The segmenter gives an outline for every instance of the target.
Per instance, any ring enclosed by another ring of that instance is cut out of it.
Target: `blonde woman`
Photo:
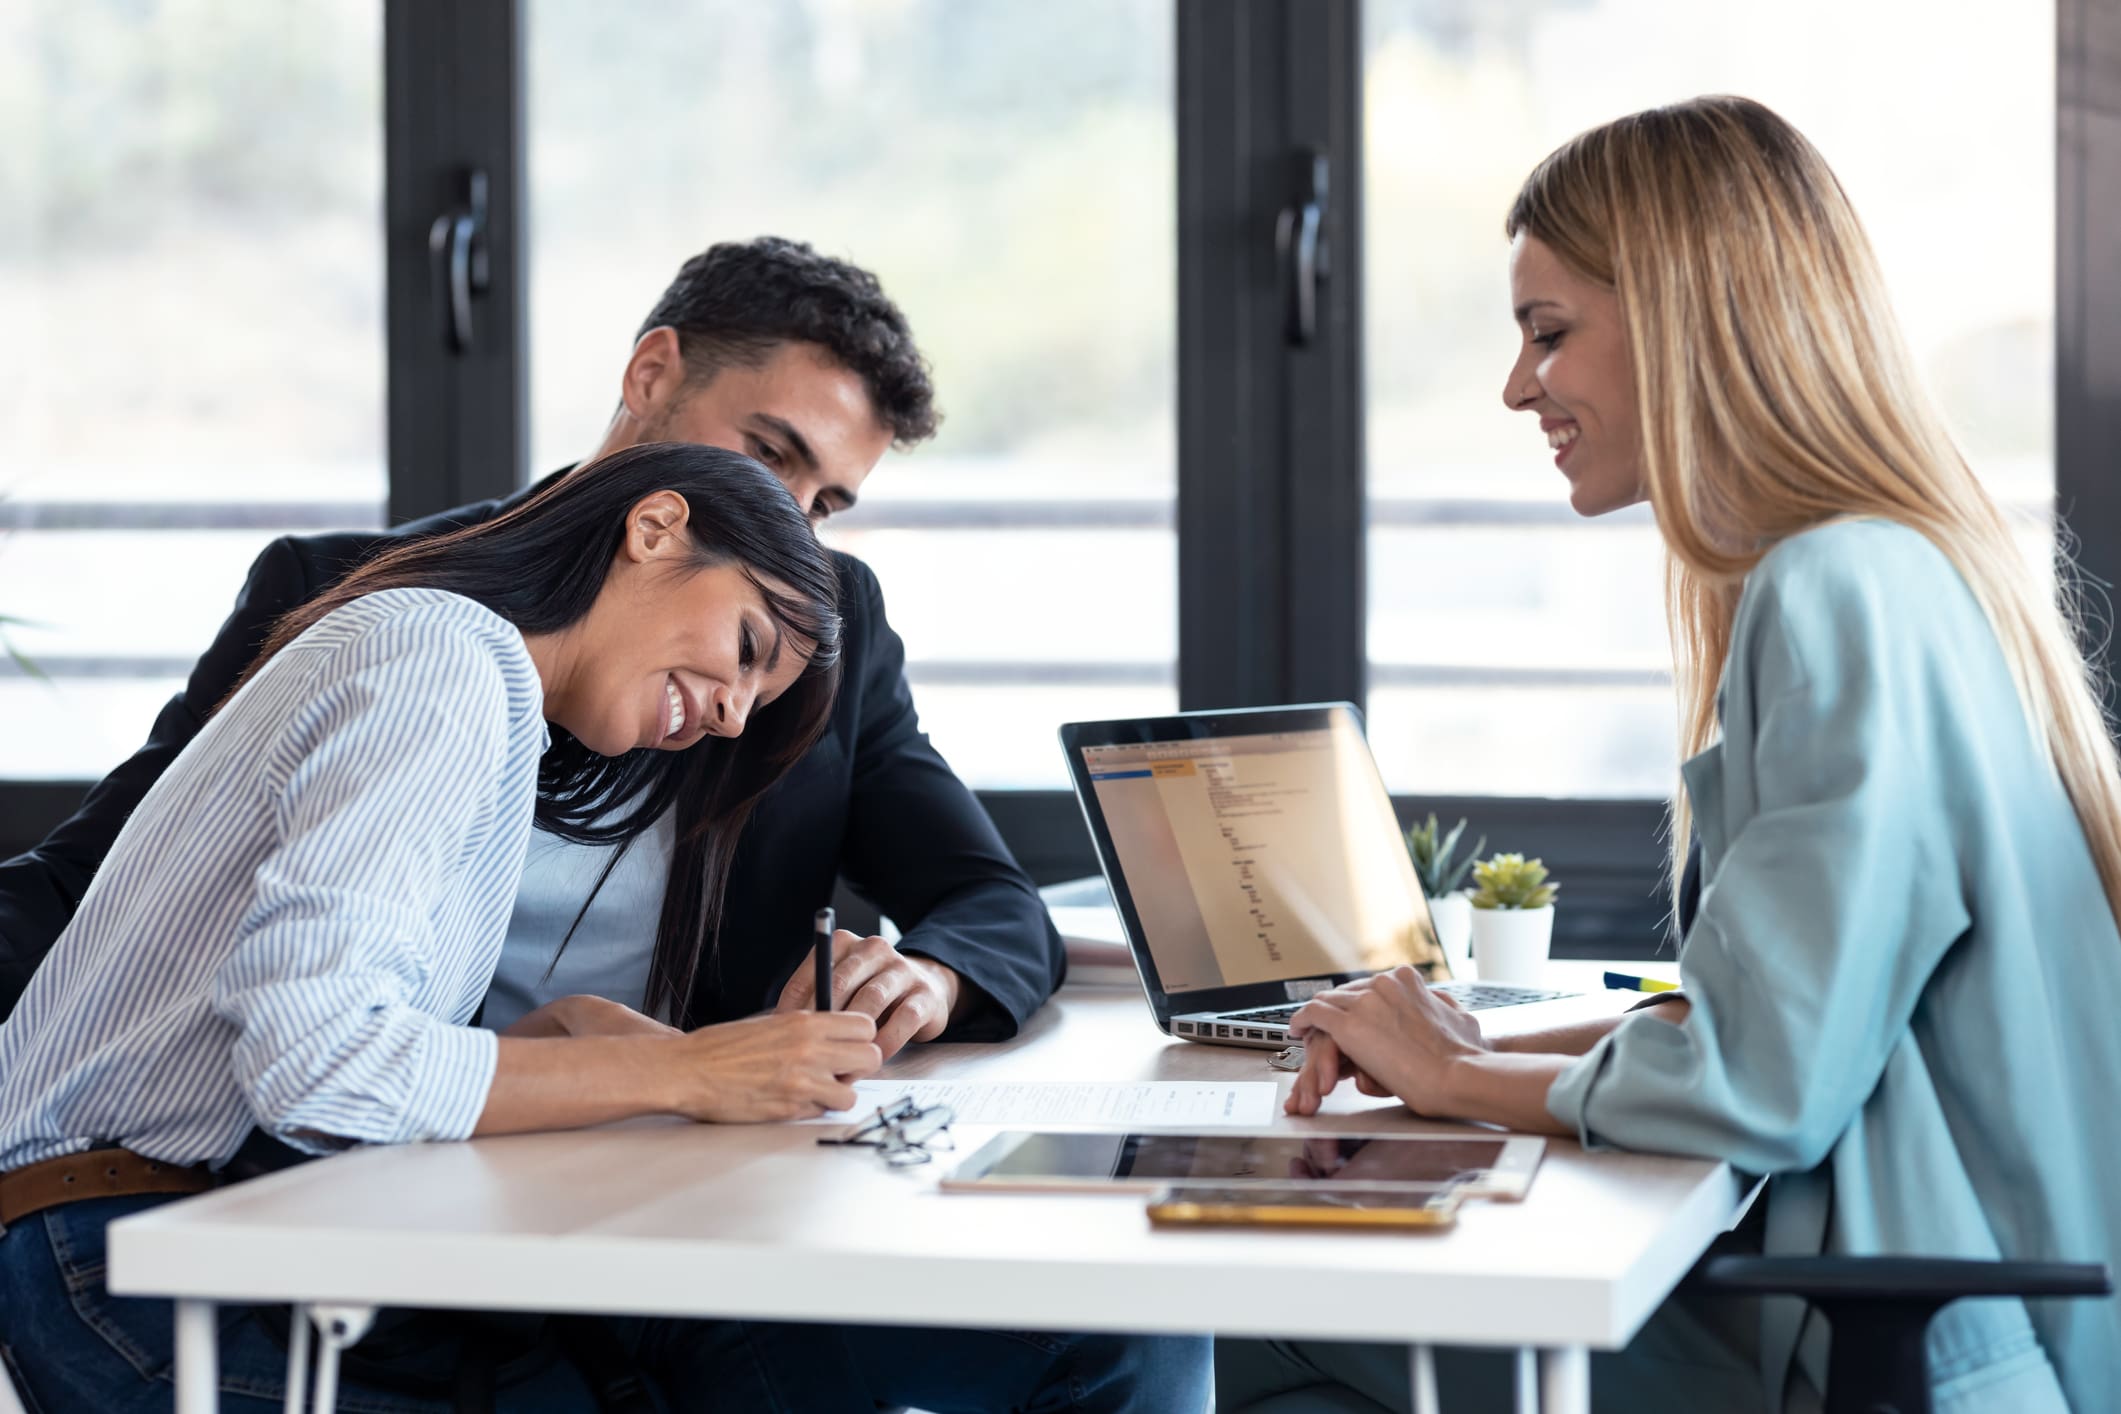
[[[1508,215],[1512,301],[1523,344],[1504,391],[1509,408],[1537,418],[1584,516],[1648,500],[1668,550],[1670,611],[1684,761],[1673,871],[1698,835],[1705,885],[1681,945],[1684,1001],[1576,1032],[1488,1046],[1473,1021],[1400,974],[1324,994],[1293,1019],[1310,1046],[1288,1107],[1309,1114],[1344,1077],[1430,1116],[1480,1120],[1617,1147],[1717,1157],[1771,1178],[1758,1239],[1768,1252],[2108,1260],[2121,1230],[2121,1130],[2109,1113],[2121,1066],[2121,777],[2070,623],[1919,390],[1861,225],[1819,153],[1773,112],[1742,98],[1708,98],[1631,116],[1576,137],[1533,171]],[[1796,1307],[1673,1300],[1625,1353],[1593,1362],[1599,1409],[1766,1410],[1815,1405],[1830,1332]],[[2114,1301],[1991,1301],[1949,1307],[1928,1337],[1936,1409],[1948,1413],[2106,1409],[2121,1384],[2121,1323]],[[1407,1403],[1403,1355],[1373,1347],[1253,1347],[1218,1352],[1224,1408],[1366,1410]],[[1446,1384],[1503,1388],[1470,1355],[1449,1363]]]

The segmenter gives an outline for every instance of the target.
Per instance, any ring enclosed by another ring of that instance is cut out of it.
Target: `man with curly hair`
[[[841,934],[832,984],[834,1006],[871,1015],[886,1058],[911,1041],[1007,1039],[1046,1000],[1065,973],[1061,943],[1034,889],[980,805],[922,734],[877,579],[861,561],[835,552],[844,629],[841,689],[827,734],[758,805],[733,862],[713,959],[676,1015],[640,1017],[678,818],[622,853],[534,835],[503,953],[480,1019],[493,1028],[550,1026],[566,1014],[595,1016],[597,1026],[694,1027],[813,1003],[810,918],[842,878],[904,929],[900,942]],[[505,499],[463,507],[388,531],[280,538],[259,555],[229,619],[139,751],[96,786],[78,812],[30,853],[0,865],[0,1016],[11,1009],[74,910],[125,820],[253,659],[273,623],[394,543],[489,519],[613,451],[656,440],[716,445],[752,456],[779,477],[815,524],[852,506],[887,449],[928,440],[939,422],[927,369],[904,317],[870,273],[797,242],[769,237],[715,245],[686,262],[643,324],[620,378],[618,405],[593,455]],[[1206,1342],[723,1323],[692,1337],[622,1335],[618,1381],[640,1364],[669,1384],[714,1389],[734,1407],[826,1408],[873,1400],[931,1408],[1187,1409],[1206,1403]],[[581,995],[607,1003],[573,1012],[553,1004]],[[607,1331],[587,1348],[615,1349]]]

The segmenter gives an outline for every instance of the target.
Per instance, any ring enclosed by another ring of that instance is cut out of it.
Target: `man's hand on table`
[[[861,937],[841,929],[834,938],[833,1010],[862,1014],[876,1023],[876,1045],[886,1061],[910,1042],[933,1040],[945,1030],[964,997],[963,981],[952,969],[930,959],[901,953],[882,936]],[[811,1011],[815,1004],[814,957],[808,955],[783,989],[775,1013]]]

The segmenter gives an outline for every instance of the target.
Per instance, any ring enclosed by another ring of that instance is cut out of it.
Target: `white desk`
[[[201,1414],[215,1405],[214,1303],[333,1303],[967,1326],[1393,1340],[1535,1348],[1549,1414],[1588,1410],[1588,1350],[1622,1347],[1743,1203],[1738,1180],[1720,1163],[1584,1152],[1557,1139],[1522,1205],[1466,1204],[1453,1231],[1428,1236],[1150,1230],[1139,1197],[942,1195],[933,1189],[934,1167],[893,1171],[868,1151],[818,1148],[818,1126],[719,1127],[642,1121],[596,1131],[363,1150],[152,1210],[111,1227],[111,1290],[178,1300],[178,1411]],[[914,1047],[889,1073],[992,1079],[1278,1079],[1261,1052],[1166,1041],[1151,1025],[1139,996],[1117,988],[1068,988],[1011,1044]],[[1386,1132],[1433,1127],[1346,1088],[1317,1120],[1278,1122],[1293,1129]],[[968,1128],[957,1136],[963,1152],[992,1131]]]

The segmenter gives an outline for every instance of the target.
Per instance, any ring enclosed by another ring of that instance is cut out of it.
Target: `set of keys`
[[[1268,1063],[1271,1068],[1283,1071],[1300,1071],[1305,1061],[1305,1048],[1301,1043],[1290,1045],[1272,1055]]]

